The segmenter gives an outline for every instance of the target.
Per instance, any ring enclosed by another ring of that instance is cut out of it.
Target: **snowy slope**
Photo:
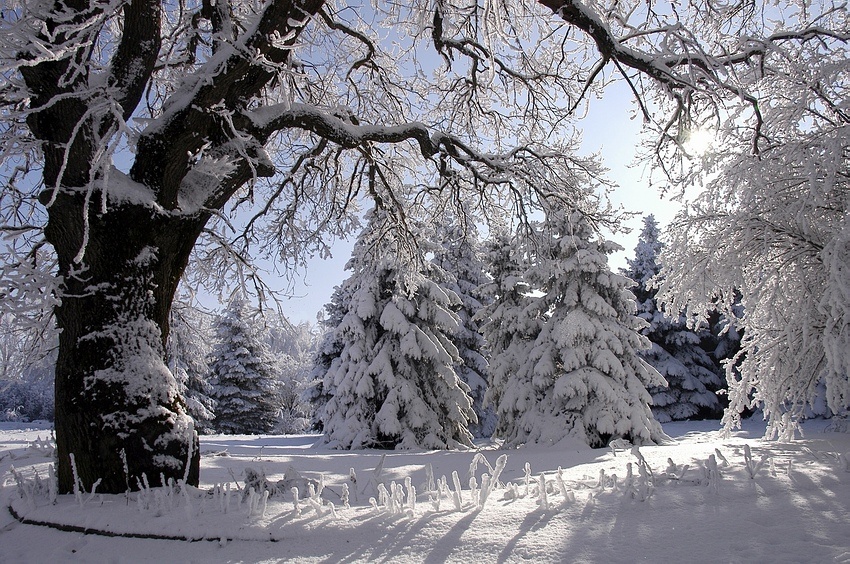
[[[122,534],[188,537],[199,541],[109,537],[18,523],[5,508],[0,515],[0,562],[512,562],[530,560],[541,562],[850,562],[850,433],[823,432],[827,422],[807,422],[806,438],[787,443],[762,441],[763,424],[750,423],[728,440],[720,437],[709,422],[666,424],[671,444],[639,448],[651,474],[642,479],[638,455],[630,451],[592,450],[577,444],[550,449],[534,447],[505,452],[486,447],[479,451],[493,467],[502,453],[508,455],[499,484],[479,508],[467,477],[477,452],[341,452],[314,448],[315,436],[215,436],[202,438],[202,490],[155,489],[126,496],[63,496],[52,506],[48,494],[22,500],[10,465],[22,476],[47,475],[50,451],[45,427],[5,424],[0,429],[0,463],[3,474],[2,500],[24,518]],[[244,485],[246,467],[263,471],[271,484],[280,482],[285,492],[264,502],[258,495],[241,501],[235,489]],[[377,483],[392,492],[394,481],[397,499],[372,507],[369,497],[380,498]],[[446,475],[448,486],[441,495],[428,489],[430,474],[437,480]],[[325,483],[321,498],[308,499],[308,483]],[[474,474],[479,492],[487,466],[480,459]],[[461,483],[460,510],[456,509],[452,471]],[[230,483],[231,495],[206,493],[222,483]],[[300,487],[299,512],[295,510],[291,486]],[[344,483],[350,490],[348,509],[343,505]],[[547,496],[539,496],[542,473]],[[411,485],[416,491],[414,506],[408,494]],[[749,470],[745,458],[747,446],[751,453]],[[531,472],[526,486],[526,462]]]

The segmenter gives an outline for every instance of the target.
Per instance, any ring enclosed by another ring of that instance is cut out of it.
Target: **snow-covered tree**
[[[336,286],[329,302],[323,306],[324,313],[319,322],[324,332],[318,344],[310,376],[310,385],[305,392],[305,398],[312,405],[312,428],[318,431],[323,431],[322,415],[324,407],[334,391],[325,388],[325,383],[324,379],[334,360],[342,354],[343,344],[337,334],[336,329],[342,322],[349,307],[348,285]]]
[[[759,93],[757,150],[741,136],[738,114],[733,113],[718,126],[715,145],[704,157],[708,174],[704,189],[675,217],[670,229],[671,236],[662,256],[664,287],[658,295],[672,312],[687,306],[705,317],[716,307],[734,319],[734,307],[743,306],[744,315],[737,322],[744,335],[736,362],[726,364],[730,405],[723,419],[728,430],[740,423],[740,413],[758,406],[768,420],[767,436],[792,436],[797,420],[820,395],[820,381],[825,385],[827,405],[836,413],[850,408],[850,291],[846,267],[850,262],[850,225],[848,213],[850,178],[848,100],[850,96],[850,59],[847,55],[848,11],[843,4],[824,16],[817,5],[772,21],[777,22],[776,36],[788,33],[780,49],[766,49],[758,58],[758,63],[738,77],[743,90]],[[844,31],[822,40],[803,40],[794,29],[818,29],[821,25]]]
[[[481,287],[488,281],[484,262],[481,255],[478,233],[474,224],[465,223],[452,214],[445,214],[436,231],[436,246],[433,261],[447,276],[441,286],[457,295],[460,302],[453,310],[460,320],[457,329],[449,335],[458,352],[461,362],[455,366],[455,371],[469,387],[477,422],[471,424],[470,430],[475,437],[491,437],[495,428],[496,420],[495,411],[484,402],[488,379],[487,345],[475,316],[485,305],[487,300],[480,292]]]
[[[513,415],[506,425],[500,424],[507,446],[529,443],[553,444],[572,436],[596,448],[619,436],[637,443],[650,443],[664,438],[660,424],[654,419],[649,406],[651,399],[646,387],[663,383],[658,373],[639,357],[639,352],[649,345],[639,331],[643,324],[636,314],[630,279],[611,271],[607,255],[619,249],[617,245],[600,239],[589,216],[581,210],[568,210],[562,201],[554,199],[538,229],[537,247],[525,276],[533,292],[528,308],[539,322],[539,332],[527,348],[514,377],[508,379],[499,401],[498,412]]]
[[[279,423],[274,431],[283,434],[301,433],[310,428],[312,416],[311,404],[304,396],[311,383],[311,375],[315,353],[317,336],[309,323],[304,322],[294,325],[281,314],[280,316],[267,316],[267,322],[270,318],[275,322],[269,323],[266,331],[270,354],[277,360],[278,372]]]
[[[452,311],[459,301],[454,293],[444,290],[437,281],[444,275],[437,266],[409,253],[420,253],[420,249],[405,249],[389,227],[386,210],[379,208],[372,212],[367,225],[357,242],[347,268],[351,273],[339,293],[349,296],[345,313],[334,331],[334,338],[340,347],[339,357],[333,359],[325,376],[323,388],[330,396],[322,411],[322,422],[327,444],[343,449],[376,448],[452,448],[471,444],[470,423],[476,422],[468,387],[453,370],[460,358],[448,335],[457,329],[458,318]],[[419,244],[427,249],[427,241],[420,239]]]
[[[58,338],[52,324],[43,319],[34,321],[26,316],[20,316],[0,310],[0,420],[17,421],[52,420],[54,416],[53,367],[56,361],[56,345]]]
[[[210,367],[211,374],[210,382],[213,386],[213,398],[217,401],[215,425],[217,431],[234,434],[259,434],[272,432],[278,425],[280,408],[277,387],[277,364],[270,354],[261,331],[262,319],[257,319],[258,314],[241,294],[235,294],[216,326],[217,342],[211,354]]]
[[[697,332],[689,328],[685,317],[677,314],[668,316],[658,309],[656,301],[657,291],[653,285],[659,283],[660,266],[657,259],[663,247],[657,222],[653,215],[647,215],[635,249],[635,257],[627,261],[630,268],[624,273],[635,282],[637,286],[633,290],[637,300],[637,314],[648,323],[640,332],[650,340],[651,348],[641,352],[641,356],[662,375],[667,384],[648,388],[653,400],[652,411],[658,421],[664,422],[694,418],[719,417],[721,406],[716,392],[722,387],[722,381],[715,364],[702,347],[702,342],[707,329]]]
[[[489,348],[489,380],[484,402],[495,411],[497,419],[493,436],[508,437],[514,432],[517,417],[529,407],[526,402],[503,402],[502,397],[515,378],[531,344],[540,332],[540,321],[528,310],[530,289],[523,277],[525,269],[523,251],[526,247],[520,244],[520,239],[511,235],[507,229],[499,229],[485,243],[485,260],[491,280],[482,286],[481,291],[489,303],[476,316]]]
[[[172,308],[168,349],[168,365],[181,387],[189,415],[193,418],[195,429],[203,433],[212,432],[214,428],[215,408],[216,401],[212,399],[213,387],[208,381],[210,368],[208,363],[213,333],[208,316],[190,304],[181,303]]]
[[[3,264],[24,266],[39,275],[4,279],[4,302],[50,304],[61,330],[55,377],[59,491],[71,492],[76,484],[68,454],[75,453],[76,475],[87,490],[100,478],[99,491],[119,493],[127,487],[120,452],[136,462],[131,474],[198,480],[199,458],[184,400],[165,362],[170,311],[180,279],[216,285],[233,273],[257,278],[249,263],[254,253],[276,256],[284,269],[297,263],[302,251],[326,252],[333,236],[352,230],[359,196],[372,195],[376,178],[404,170],[405,189],[382,195],[405,211],[427,199],[474,202],[482,217],[504,214],[505,205],[522,214],[537,194],[542,169],[567,178],[579,168],[566,141],[574,136],[575,114],[613,74],[629,82],[648,128],[657,133],[657,160],[668,172],[680,170],[673,162],[692,128],[715,120],[743,130],[756,153],[776,139],[760,100],[777,76],[794,79],[793,90],[778,82],[776,92],[794,92],[815,118],[844,124],[844,76],[810,71],[845,67],[846,8],[829,1],[740,4],[709,0],[669,10],[641,1],[570,0],[373,3],[363,10],[319,0],[232,0],[228,2],[139,0],[8,1],[0,9],[0,65],[2,69],[0,149],[3,198],[1,229],[15,240]],[[46,242],[55,254],[49,261],[35,260]]]

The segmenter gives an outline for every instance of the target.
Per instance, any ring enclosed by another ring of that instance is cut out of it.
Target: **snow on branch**
[[[677,108],[664,128],[665,135],[676,123],[690,123],[694,112],[693,97],[697,94],[711,99],[725,94],[748,105],[754,118],[751,151],[756,155],[760,153],[760,140],[768,140],[763,130],[765,124],[760,105],[760,96],[754,87],[741,84],[738,72],[766,72],[765,58],[776,52],[783,56],[782,44],[788,42],[803,44],[812,41],[819,41],[825,44],[830,40],[846,44],[850,36],[845,30],[831,30],[821,26],[801,23],[802,29],[778,31],[763,38],[754,37],[742,32],[736,35],[732,44],[721,36],[713,41],[700,36],[702,22],[696,18],[687,26],[673,7],[673,23],[652,25],[647,22],[634,25],[627,22],[632,13],[625,16],[610,11],[603,17],[587,4],[576,0],[538,0],[559,17],[592,38],[602,59],[588,79],[588,83],[593,81],[607,62],[611,61],[628,81],[647,121],[651,121],[650,112],[632,80],[625,72],[626,67],[649,77],[665,88],[676,101]],[[620,37],[608,22],[619,24],[624,31]],[[646,8],[654,16],[652,8]]]

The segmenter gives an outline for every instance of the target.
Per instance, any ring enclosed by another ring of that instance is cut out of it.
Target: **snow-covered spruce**
[[[227,309],[218,321],[217,332],[218,341],[212,353],[210,365],[211,375],[210,381],[214,388],[213,396],[217,403],[215,426],[220,432],[236,434],[251,434],[268,433],[274,430],[278,422],[279,408],[276,379],[276,366],[261,335],[252,321],[250,306],[241,294],[236,294],[231,300]]]
[[[167,345],[168,365],[178,382],[189,412],[195,423],[196,430],[201,433],[210,433],[213,429],[213,422],[216,402],[212,398],[214,387],[208,382],[210,345],[212,332],[208,318],[199,310],[187,303],[177,303],[172,308],[170,320],[170,331]]]
[[[453,370],[459,360],[457,350],[446,335],[457,327],[458,318],[450,309],[457,304],[457,296],[442,289],[434,279],[443,276],[436,266],[409,255],[390,226],[385,212],[379,208],[370,214],[369,223],[359,237],[347,267],[353,274],[343,283],[342,295],[349,297],[345,315],[333,333],[341,348],[324,377],[323,388],[330,396],[323,409],[322,418],[326,442],[337,448],[352,449],[369,447],[388,448],[450,448],[472,444],[468,424],[475,421],[468,388]],[[426,245],[425,239],[418,239],[420,245]],[[419,272],[415,266],[417,262],[423,267]]]
[[[512,442],[516,430],[516,418],[534,401],[534,397],[514,398],[510,402],[502,401],[503,394],[511,387],[530,344],[539,332],[539,321],[530,315],[528,310],[530,289],[523,277],[524,270],[522,252],[524,248],[518,239],[505,230],[494,232],[485,245],[485,258],[491,281],[483,285],[480,291],[489,302],[476,316],[490,351],[488,388],[485,398],[486,403],[494,406],[498,422],[493,434]]]
[[[485,337],[480,333],[479,320],[473,316],[484,307],[488,299],[481,293],[481,289],[488,280],[484,263],[480,252],[478,234],[474,225],[451,214],[445,214],[437,229],[436,238],[438,244],[432,261],[446,273],[445,281],[440,285],[445,289],[455,293],[459,299],[459,304],[452,309],[459,318],[457,329],[449,335],[452,342],[457,348],[461,362],[455,366],[455,371],[469,387],[474,409],[478,422],[470,424],[470,430],[475,437],[489,437],[493,434],[496,423],[496,415],[491,406],[485,403],[489,368],[485,356],[488,352]]]
[[[336,328],[340,326],[350,304],[349,285],[336,286],[328,304],[323,305],[324,315],[320,321],[324,333],[317,347],[310,376],[310,384],[304,393],[304,398],[312,405],[312,413],[311,424],[314,430],[323,431],[322,414],[323,410],[328,400],[333,394],[333,390],[325,387],[325,377],[334,360],[342,354],[343,344],[337,334]]]
[[[610,271],[607,255],[619,248],[612,243],[597,239],[589,217],[580,211],[564,209],[563,202],[553,202],[537,230],[537,252],[526,274],[526,279],[534,293],[526,307],[538,321],[540,329],[522,357],[515,377],[507,380],[500,394],[499,415],[512,417],[500,422],[500,430],[508,445],[528,443],[552,444],[573,436],[592,446],[604,446],[613,437],[623,437],[635,443],[650,443],[666,436],[650,411],[650,397],[645,386],[662,384],[661,376],[637,355],[649,345],[639,331],[642,323],[635,315],[634,296],[628,289],[631,283],[627,278]]]
[[[629,269],[623,273],[637,283],[633,291],[636,297],[638,316],[646,321],[648,325],[640,331],[651,341],[651,348],[639,354],[662,375],[667,384],[648,388],[653,400],[652,411],[658,421],[663,422],[693,418],[720,418],[721,406],[716,392],[723,386],[718,368],[700,345],[708,329],[703,329],[698,333],[688,327],[686,318],[682,315],[668,316],[659,310],[656,303],[656,290],[652,284],[658,284],[657,277],[660,271],[658,256],[662,248],[658,225],[653,215],[647,215],[635,251],[635,257],[628,261]]]

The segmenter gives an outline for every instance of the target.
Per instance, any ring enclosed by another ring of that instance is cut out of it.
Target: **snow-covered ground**
[[[126,496],[62,496],[52,505],[48,489],[29,498],[35,472],[46,478],[51,457],[48,426],[0,423],[0,465],[3,508],[0,514],[0,562],[464,562],[850,562],[850,434],[825,431],[830,422],[814,421],[805,424],[805,438],[788,443],[762,441],[764,426],[752,421],[730,438],[720,438],[715,423],[677,423],[664,426],[672,441],[666,445],[614,452],[564,443],[552,448],[527,448],[505,452],[489,448],[464,452],[341,452],[312,447],[316,436],[212,436],[202,438],[202,489],[155,488]],[[284,491],[265,500],[257,495],[240,496],[248,467],[265,473],[267,480]],[[16,521],[6,507],[10,505],[23,519],[119,534],[183,537],[189,540],[114,537],[57,530]],[[508,454],[497,484],[484,499],[485,476],[499,471],[498,458]],[[11,466],[25,482],[23,499]],[[458,500],[452,472],[456,471],[462,487]],[[470,470],[474,460],[476,485],[470,490]],[[324,490],[309,500],[309,484]],[[300,488],[297,511],[290,488]],[[343,502],[349,488],[349,508]]]

